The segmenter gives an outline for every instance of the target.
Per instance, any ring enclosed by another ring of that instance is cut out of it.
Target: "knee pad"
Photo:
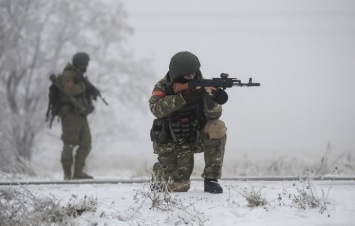
[[[221,120],[218,119],[214,120],[210,120],[206,123],[204,131],[208,136],[209,139],[219,139],[226,135],[227,127],[226,129],[225,123]]]

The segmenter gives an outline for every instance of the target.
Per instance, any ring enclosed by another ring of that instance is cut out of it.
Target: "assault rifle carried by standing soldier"
[[[108,106],[108,104],[106,100],[102,97],[100,90],[95,87],[88,79],[87,77],[84,77],[82,73],[77,77],[79,77],[79,81],[83,82],[85,84],[87,91],[86,91],[88,95],[93,97],[95,101],[96,100],[98,96],[103,102],[104,104]]]

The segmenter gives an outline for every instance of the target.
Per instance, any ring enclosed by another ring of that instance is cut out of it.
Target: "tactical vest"
[[[201,102],[196,104],[191,104],[186,105],[177,111],[166,117],[168,124],[168,130],[169,128],[171,138],[176,142],[177,140],[181,140],[185,141],[190,142],[194,141],[196,139],[198,130],[203,127],[206,122],[206,118],[203,113],[203,107]]]
[[[82,113],[85,115],[86,115],[90,114],[93,110],[93,106],[89,96],[87,93],[87,88],[86,91],[83,93],[75,97],[81,105],[83,112],[80,112],[80,110],[78,110],[78,106],[76,106],[70,101],[69,97],[62,92],[60,94],[60,100],[61,106],[65,106],[67,107],[69,106],[71,110],[75,111],[78,113]],[[77,84],[80,82],[83,82],[83,75],[78,72],[77,76],[74,77],[74,83]],[[62,83],[62,78],[60,78],[60,82]]]

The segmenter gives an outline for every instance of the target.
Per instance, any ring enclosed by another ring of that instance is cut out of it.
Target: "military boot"
[[[76,161],[74,167],[74,174],[72,179],[93,179],[93,177],[83,172],[84,164],[80,161]]]
[[[216,179],[205,179],[204,182],[204,191],[207,192],[215,194],[222,193],[223,193],[223,189],[220,185]]]
[[[93,179],[93,177],[83,172],[79,173],[74,173],[74,175],[72,179]]]
[[[85,161],[88,153],[87,149],[85,149],[81,147],[79,147],[76,154],[75,159],[74,168],[74,172],[73,179],[93,179],[93,177],[83,172],[84,167],[85,165]]]

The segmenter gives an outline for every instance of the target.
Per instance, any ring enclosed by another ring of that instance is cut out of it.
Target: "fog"
[[[303,175],[306,169],[313,168],[321,175],[329,174],[336,165],[342,175],[353,175],[355,158],[355,90],[353,86],[355,82],[355,1],[280,1],[274,0],[256,1],[222,0],[217,2],[209,0],[180,1],[132,0],[122,2],[123,10],[127,12],[126,22],[135,32],[131,35],[124,36],[116,42],[124,47],[112,47],[108,49],[110,53],[122,56],[117,58],[106,56],[102,58],[93,52],[88,74],[92,78],[107,78],[97,84],[110,106],[105,106],[100,100],[95,103],[96,110],[89,117],[93,137],[92,150],[87,160],[86,171],[96,178],[111,177],[149,177],[157,155],[153,153],[149,132],[154,118],[149,110],[148,101],[154,86],[167,72],[171,56],[180,51],[190,51],[200,58],[202,75],[207,78],[217,77],[224,72],[245,82],[251,77],[253,81],[261,83],[261,87],[235,87],[227,89],[229,100],[223,107],[222,119],[228,128],[223,177],[266,175]],[[62,144],[60,138],[61,128],[57,120],[51,129],[45,129],[38,134],[32,162],[35,170],[41,177],[62,178],[60,159]],[[199,177],[204,167],[203,154],[197,154],[193,177]],[[112,68],[123,63],[130,62],[125,69],[117,72]],[[105,24],[109,27],[108,33],[121,31],[116,25]],[[134,76],[136,84],[118,82],[133,78],[128,76]],[[135,106],[129,106],[121,100],[128,100]],[[116,85],[112,84],[111,76],[115,76]],[[101,49],[100,43],[94,43],[100,47],[92,49]],[[142,68],[150,71],[149,76]],[[131,98],[134,94],[140,98]]]
[[[228,89],[229,101],[225,104],[222,118],[226,123],[228,130],[227,152],[229,156],[243,153],[262,158],[267,156],[290,155],[309,158],[322,156],[326,150],[338,153],[355,150],[355,90],[353,86],[355,82],[355,1],[281,1],[276,0],[258,1],[237,1],[233,0],[209,1],[204,0],[188,1],[131,0],[123,2],[128,14],[128,22],[133,28],[135,32],[126,44],[136,56],[151,58],[154,70],[151,74],[157,81],[167,73],[170,59],[177,51],[190,51],[199,57],[201,64],[201,70],[206,78],[217,77],[223,72],[246,82],[252,76],[253,81],[261,83],[260,87],[239,87]],[[147,111],[147,126],[154,117]],[[148,85],[154,87],[154,83]]]

